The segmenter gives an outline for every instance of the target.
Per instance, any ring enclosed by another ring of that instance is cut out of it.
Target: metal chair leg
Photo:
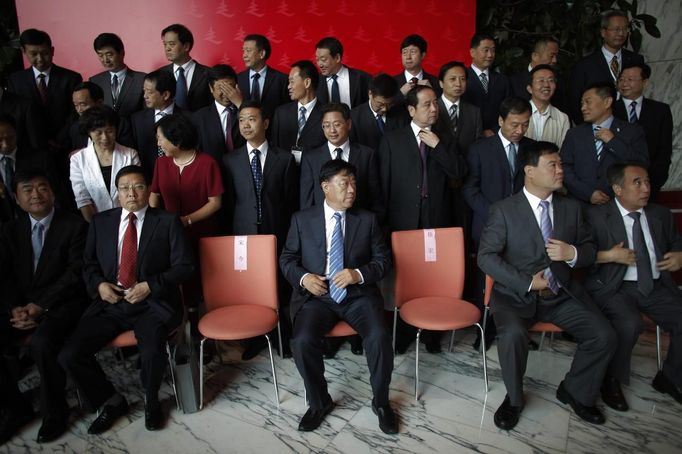
[[[658,370],[661,371],[662,369],[662,363],[661,342],[661,330],[660,326],[656,325],[656,338],[657,356],[657,360]]]
[[[416,336],[416,340],[415,368],[415,401],[419,402],[418,401],[418,395],[419,373],[419,350],[421,329],[418,329]]]
[[[284,359],[283,353],[283,349],[282,338],[280,321],[279,318],[277,324],[277,328],[279,347],[279,351],[280,359]]]
[[[179,400],[177,392],[176,382],[174,374],[173,365],[172,355],[170,346],[170,342],[166,342],[166,350],[168,358],[169,365],[172,383],[173,391],[176,403],[176,409],[180,410]]]
[[[489,309],[488,306],[485,306],[483,313],[483,329],[485,332],[485,328],[487,325],[487,321]]]
[[[553,345],[555,338],[555,332],[551,332],[550,335],[550,342],[549,346],[550,350],[553,349]]]
[[[204,344],[207,339],[204,336],[200,342],[200,353],[199,357],[200,365],[200,400],[199,409],[201,410],[203,407],[204,398],[203,400],[204,393],[204,389],[203,391],[204,385],[204,362],[203,358]]]
[[[456,330],[452,330],[450,340],[448,352],[452,352],[453,347],[454,343],[454,339],[455,333]]]
[[[392,344],[393,352],[395,355],[396,345],[396,333],[397,323],[398,309],[394,306],[393,327]]]
[[[541,351],[544,341],[546,333],[545,332],[541,332],[541,336],[540,341],[538,348],[538,351]]]
[[[477,326],[480,331],[481,337],[482,357],[484,377],[485,386],[486,394],[488,393],[489,389],[489,385],[487,371],[487,358],[486,354],[485,335],[483,327],[478,323],[474,325]]]
[[[265,337],[267,341],[270,359],[271,366],[273,377],[277,407],[279,409],[280,400],[279,398],[278,385],[276,373],[272,351],[271,342],[268,335],[266,333]]]

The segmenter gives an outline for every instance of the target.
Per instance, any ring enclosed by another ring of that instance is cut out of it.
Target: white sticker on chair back
[[[247,258],[248,256],[247,239],[249,238],[246,236],[234,236],[234,267],[235,271],[247,271],[248,262]]]
[[[424,242],[425,262],[437,262],[437,255],[436,234],[434,229],[423,229],[424,235]]]

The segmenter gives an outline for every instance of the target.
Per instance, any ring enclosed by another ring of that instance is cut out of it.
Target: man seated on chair
[[[508,431],[516,425],[524,406],[523,382],[528,352],[528,328],[538,321],[553,323],[576,338],[578,345],[571,367],[555,394],[560,402],[569,404],[580,418],[592,424],[604,424],[605,418],[595,404],[603,378],[616,346],[616,335],[608,322],[593,304],[584,290],[571,276],[571,268],[589,266],[595,261],[596,249],[587,224],[583,219],[580,203],[553,192],[562,187],[563,173],[557,145],[543,141],[533,143],[522,149],[518,162],[524,172],[524,190],[493,204],[480,240],[478,263],[481,269],[495,280],[491,294],[490,307],[497,327],[499,360],[507,395],[494,416],[495,426]]]
[[[617,333],[618,339],[616,352],[609,366],[601,391],[603,401],[614,410],[625,411],[629,408],[619,383],[629,384],[632,349],[644,327],[640,313],[645,314],[663,329],[670,332],[670,345],[667,358],[651,384],[657,391],[669,394],[682,404],[682,295],[670,273],[682,268],[682,239],[675,225],[671,211],[664,207],[648,203],[651,192],[651,185],[647,170],[639,162],[613,164],[608,171],[608,181],[616,197],[605,204],[591,207],[587,214],[598,249],[595,267],[588,275],[585,285],[599,307],[609,320]]]
[[[383,278],[391,265],[390,253],[374,213],[353,207],[356,197],[355,166],[343,160],[330,160],[321,167],[319,179],[325,198],[323,203],[298,212],[293,215],[287,240],[280,258],[280,265],[286,278],[294,288],[291,303],[291,317],[293,321],[292,352],[297,367],[303,378],[310,406],[298,425],[300,431],[314,431],[334,407],[324,376],[323,351],[323,338],[341,320],[346,321],[362,338],[367,357],[373,394],[372,409],[378,416],[381,430],[386,433],[397,433],[398,429],[396,418],[389,404],[389,387],[393,365],[393,355],[389,330],[385,322],[382,297],[376,283]]]
[[[22,211],[17,218],[3,225],[0,234],[0,286],[3,290],[0,299],[0,349],[4,350],[11,342],[31,337],[27,344],[40,376],[40,406],[43,422],[38,432],[37,443],[45,443],[58,439],[68,428],[69,410],[64,393],[66,376],[57,360],[60,347],[76,325],[88,302],[81,276],[82,272],[82,257],[86,234],[86,224],[80,217],[54,207],[55,197],[45,172],[26,168],[17,172],[14,178],[17,202]],[[4,351],[0,351],[0,445],[6,441],[33,417],[32,405],[20,393],[15,379],[10,374],[4,356]]]
[[[191,276],[195,264],[180,221],[175,215],[148,206],[150,191],[143,168],[136,166],[126,166],[119,171],[115,178],[121,207],[98,213],[91,222],[84,252],[84,277],[87,289],[93,301],[59,356],[59,361],[74,381],[86,406],[93,410],[99,409],[99,415],[89,427],[88,434],[98,434],[110,429],[116,419],[128,412],[128,403],[107,379],[96,358],[95,354],[120,334],[129,330],[134,331],[140,353],[141,378],[145,393],[145,427],[149,430],[159,430],[164,423],[158,397],[166,363],[165,345],[169,335],[181,323],[183,312],[179,284]]]

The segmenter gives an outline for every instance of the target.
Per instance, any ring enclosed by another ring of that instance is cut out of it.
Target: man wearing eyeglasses
[[[70,375],[78,388],[86,406],[99,412],[88,430],[88,434],[100,434],[111,428],[115,421],[128,412],[128,403],[106,377],[94,355],[122,332],[133,330],[140,350],[141,378],[145,394],[145,427],[149,430],[157,430],[163,427],[163,416],[158,398],[158,394],[166,364],[165,344],[169,335],[181,322],[183,313],[179,284],[189,278],[194,270],[194,262],[179,219],[175,215],[148,206],[150,191],[143,169],[138,166],[126,166],[119,171],[115,180],[119,193],[120,207],[97,214],[91,222],[84,253],[84,278],[88,292],[93,301],[73,334],[59,355],[59,362]]]

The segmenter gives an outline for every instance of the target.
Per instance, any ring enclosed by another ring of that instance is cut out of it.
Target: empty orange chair
[[[279,408],[279,397],[277,379],[269,334],[277,326],[279,334],[276,239],[274,235],[251,235],[241,237],[229,236],[201,238],[199,245],[202,286],[207,313],[199,320],[198,329],[203,337],[200,344],[200,406],[203,406],[203,353],[204,343],[207,339],[220,340],[241,340],[264,335],[267,341],[277,404]],[[245,241],[242,247],[235,247],[236,241]]]
[[[478,322],[481,316],[480,311],[475,305],[461,299],[463,290],[465,273],[463,232],[461,228],[443,228],[441,229],[402,231],[392,233],[392,245],[396,278],[395,283],[394,339],[398,312],[405,322],[418,328],[416,342],[415,387],[415,399],[418,400],[419,367],[419,339],[422,330],[450,331],[476,325],[480,331],[483,340],[483,328]],[[482,363],[486,393],[488,390],[487,367],[485,353],[485,345],[483,345]]]

